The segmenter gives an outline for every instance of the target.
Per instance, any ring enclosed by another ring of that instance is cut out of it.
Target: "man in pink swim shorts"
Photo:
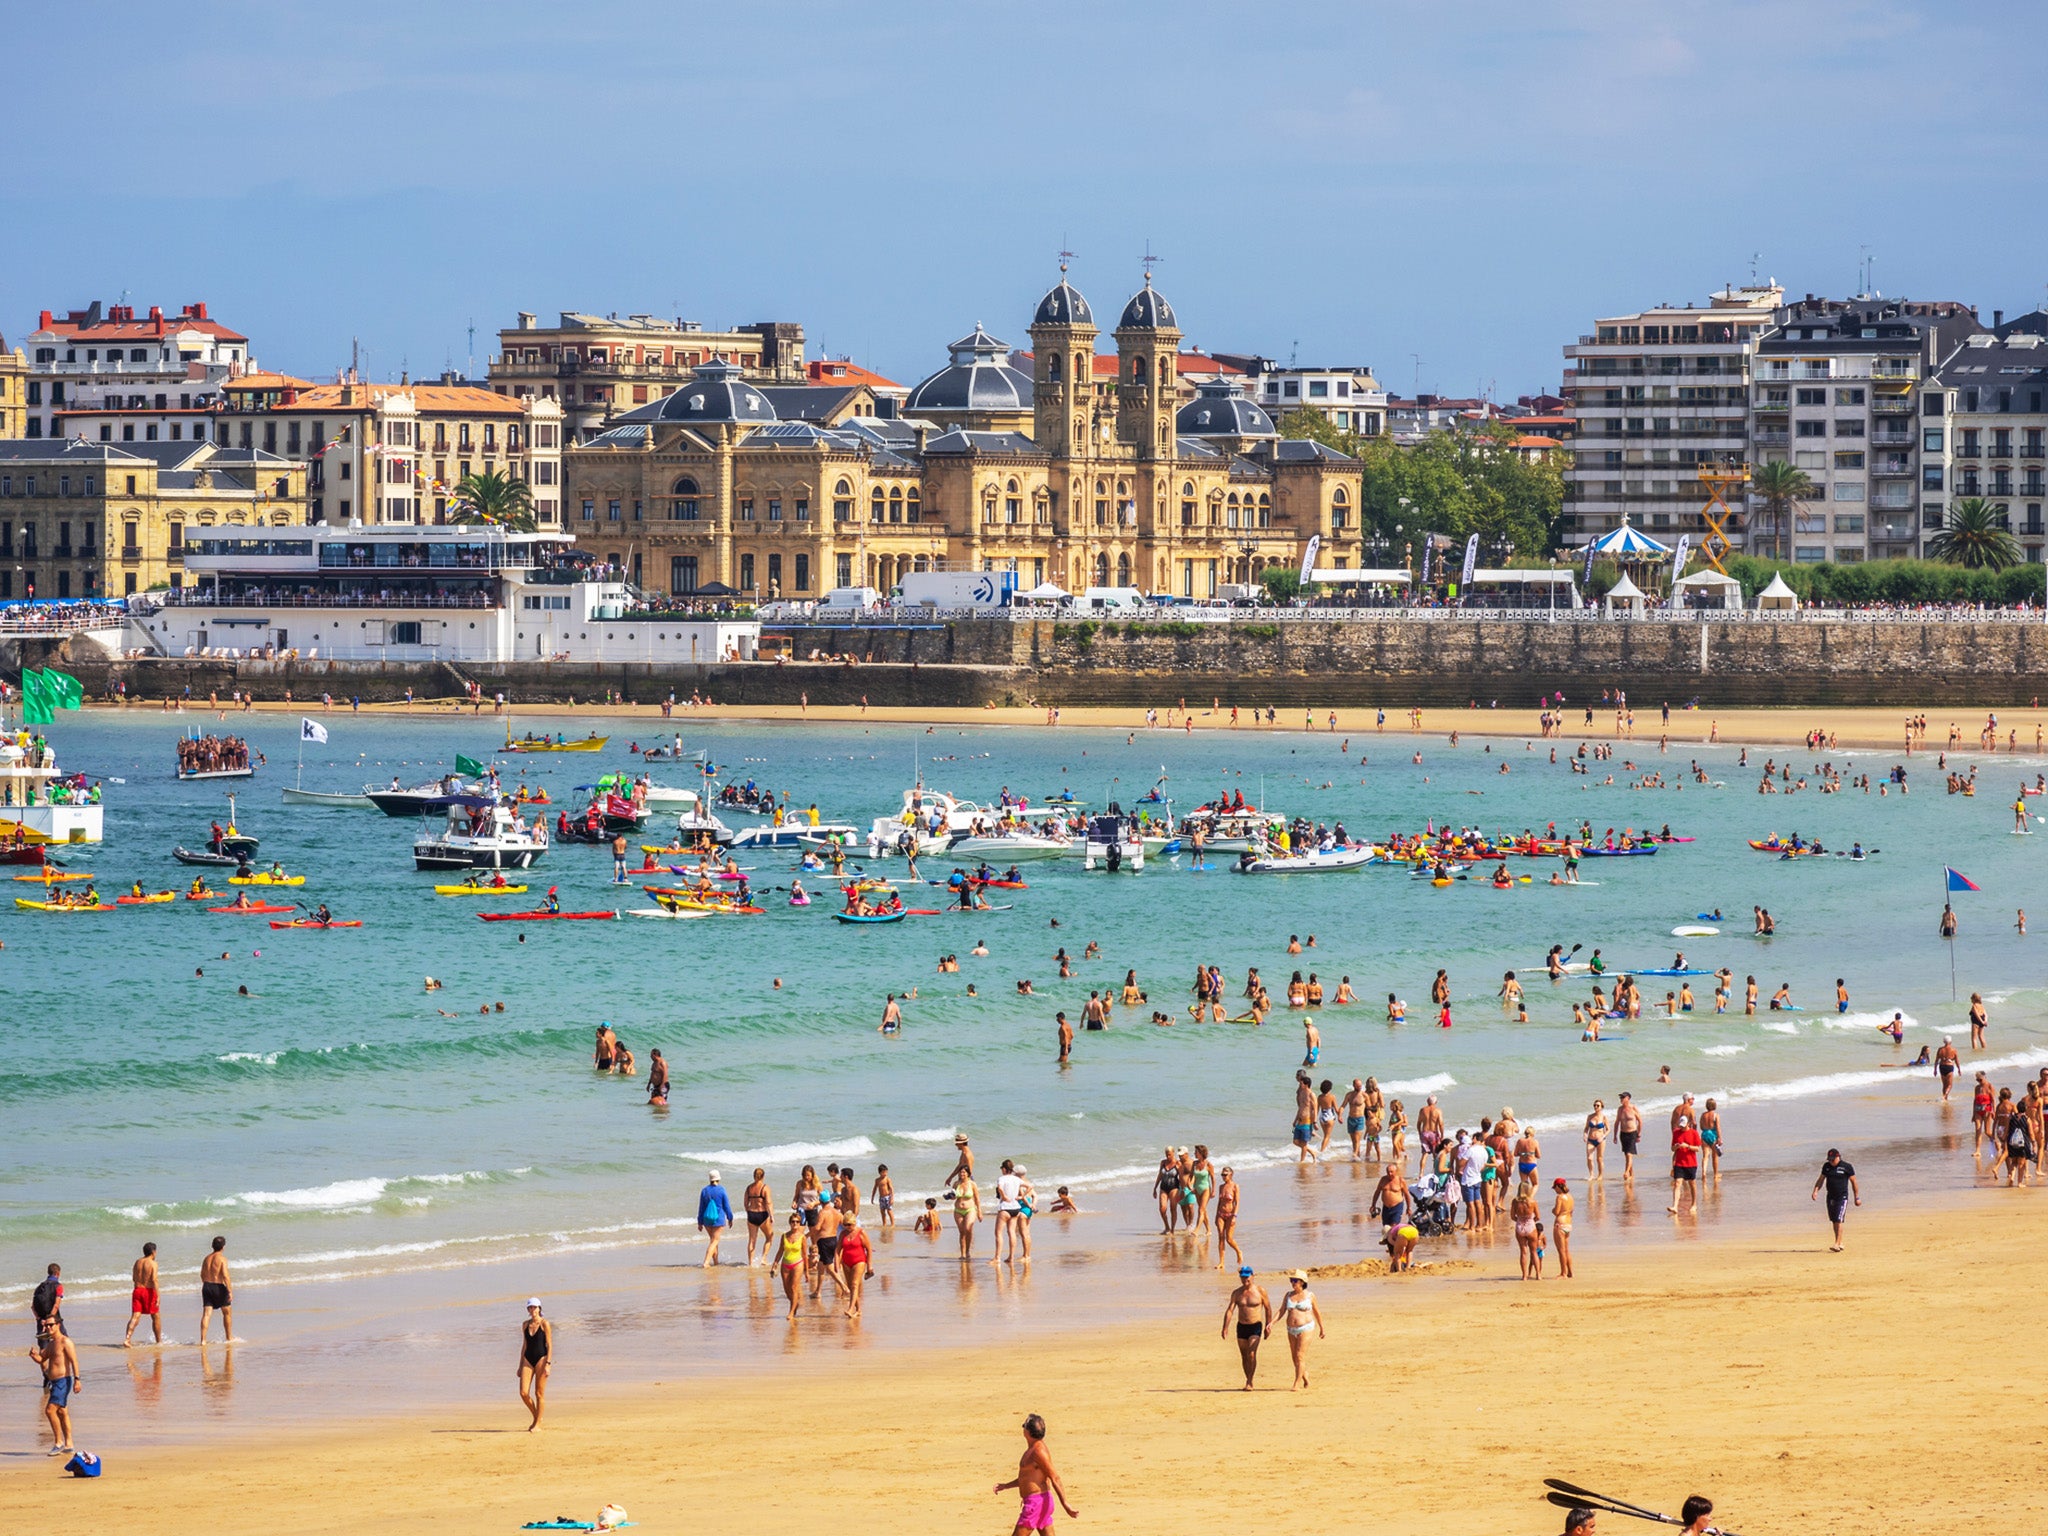
[[[1027,1447],[1021,1456],[1016,1479],[995,1485],[995,1493],[1015,1488],[1020,1494],[1020,1507],[1013,1534],[1051,1532],[1055,1518],[1054,1497],[1070,1518],[1078,1518],[1078,1511],[1069,1503],[1045,1443],[1046,1426],[1042,1416],[1031,1414],[1022,1424]]]

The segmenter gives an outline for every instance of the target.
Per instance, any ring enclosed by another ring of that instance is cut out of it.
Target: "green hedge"
[[[1724,560],[1728,573],[1740,582],[1748,603],[1778,574],[1802,600],[1844,606],[1878,602],[1907,604],[1964,602],[2009,608],[2027,601],[2042,605],[2048,566],[2024,564],[2001,571],[1975,570],[1940,562],[1912,559],[1886,560],[1838,564],[1785,562],[1737,554]]]

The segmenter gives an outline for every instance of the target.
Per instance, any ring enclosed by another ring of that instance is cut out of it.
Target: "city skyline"
[[[1483,29],[1454,36],[1419,18],[1331,8],[1243,28],[1241,12],[1195,4],[1168,21],[1056,6],[1013,17],[988,8],[906,7],[781,29],[752,15],[693,15],[687,37],[657,8],[600,5],[564,18],[534,5],[411,13],[377,5],[324,23],[310,46],[288,17],[254,6],[218,5],[174,24],[143,8],[112,8],[120,46],[26,80],[5,185],[31,215],[0,232],[8,285],[0,332],[16,345],[42,308],[207,301],[271,368],[330,378],[358,343],[368,378],[484,372],[498,333],[519,310],[678,314],[715,330],[762,319],[802,322],[810,355],[846,355],[907,385],[943,364],[945,343],[980,322],[1014,346],[1066,248],[1076,284],[1102,307],[1139,287],[1147,249],[1195,347],[1373,366],[1387,389],[1505,398],[1557,386],[1562,349],[1601,314],[1700,300],[1722,284],[1774,277],[1791,293],[1851,294],[1870,256],[1879,292],[2021,311],[2039,306],[2042,167],[2026,143],[2024,86],[1974,65],[2048,36],[2032,8],[1986,5],[1960,21],[1914,0],[1638,8],[1589,0],[1535,18],[1482,6]],[[78,40],[54,12],[9,21],[20,58],[61,58]],[[1956,241],[1950,219],[1905,216],[1914,196],[1934,209],[1997,206],[1999,239]],[[152,145],[189,136],[192,157],[134,154],[144,134]],[[1857,164],[1889,168],[1880,184],[1829,174]],[[883,98],[866,82],[893,76],[911,83]],[[94,82],[89,111],[74,100],[80,70]]]

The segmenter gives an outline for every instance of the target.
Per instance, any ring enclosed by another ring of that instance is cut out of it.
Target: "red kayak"
[[[359,920],[342,921],[334,920],[323,922],[312,920],[294,920],[290,921],[272,921],[269,925],[273,930],[296,929],[360,928],[364,924]]]
[[[538,911],[503,913],[499,912],[480,912],[474,915],[486,922],[501,922],[551,920],[614,920],[617,916],[616,911],[554,912]]]
[[[298,910],[294,904],[276,904],[254,903],[244,907],[231,905],[207,908],[209,912],[225,914],[257,914],[284,913]]]

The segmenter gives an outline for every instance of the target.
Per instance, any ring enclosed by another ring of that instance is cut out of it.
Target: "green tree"
[[[2004,519],[1981,497],[1961,497],[1951,503],[1946,525],[1926,541],[1926,553],[1934,560],[1975,570],[2002,571],[2022,562],[2020,546],[2004,525]]]
[[[1286,603],[1300,594],[1301,586],[1299,570],[1282,566],[1266,566],[1260,575],[1268,602],[1278,604]]]
[[[465,476],[455,487],[450,515],[457,523],[483,523],[512,532],[533,532],[535,527],[531,494],[526,482],[501,471],[487,470]]]
[[[1770,461],[1758,466],[1753,472],[1750,483],[1751,492],[1761,498],[1769,518],[1772,552],[1779,558],[1789,559],[1792,511],[1795,504],[1813,497],[1815,486],[1807,474],[1786,461]]]

